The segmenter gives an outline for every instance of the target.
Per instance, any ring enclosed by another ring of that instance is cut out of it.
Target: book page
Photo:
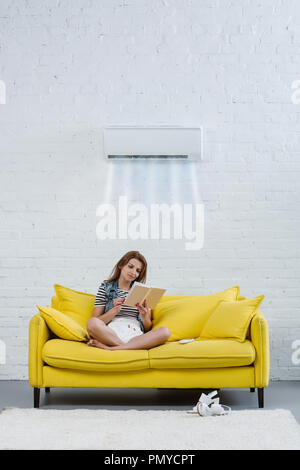
[[[166,291],[166,289],[162,289],[153,287],[146,286],[141,283],[135,283],[130,290],[128,295],[123,305],[134,306],[138,303],[142,304],[146,298],[147,305],[149,309],[154,309],[160,299]]]
[[[123,305],[131,306],[135,306],[136,303],[140,303],[142,304],[147,294],[150,290],[150,288],[145,286],[138,285],[134,285],[132,289],[130,291]]]
[[[150,292],[147,293],[146,298],[147,305],[150,309],[154,309],[160,299],[166,291],[166,289],[152,288],[151,287]]]

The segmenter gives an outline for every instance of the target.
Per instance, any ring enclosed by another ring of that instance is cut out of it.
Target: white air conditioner
[[[196,127],[166,126],[127,126],[116,125],[103,127],[103,147],[105,158],[110,161],[126,161],[151,160],[162,161],[177,160],[189,162],[201,160],[202,154],[202,127]]]

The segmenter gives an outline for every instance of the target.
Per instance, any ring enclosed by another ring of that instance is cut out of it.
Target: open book
[[[148,308],[154,309],[160,299],[167,290],[159,288],[147,286],[143,283],[135,282],[131,288],[125,301],[122,305],[135,306],[137,302],[141,304],[146,300]]]

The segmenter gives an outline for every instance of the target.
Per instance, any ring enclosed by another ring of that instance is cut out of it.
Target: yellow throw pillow
[[[206,323],[201,334],[201,338],[227,338],[234,339],[241,342],[245,340],[248,328],[252,319],[256,312],[258,307],[264,298],[264,294],[251,299],[224,302],[220,302]]]
[[[176,341],[187,338],[195,338],[199,336],[203,327],[209,316],[214,310],[220,301],[233,301],[238,298],[240,290],[240,286],[235,286],[224,291],[212,294],[195,296],[174,296],[174,300],[169,295],[167,300],[160,301],[154,309],[153,313],[152,330],[162,326],[166,326],[170,329],[171,335],[168,341]]]
[[[68,316],[81,325],[81,327],[85,329],[87,320],[91,317],[94,307],[96,296],[91,294],[81,292],[56,284],[54,286],[56,294],[58,298],[58,304],[57,309],[63,313]]]
[[[80,341],[85,341],[89,339],[89,336],[86,329],[82,328],[78,323],[71,318],[59,311],[53,308],[46,306],[41,306],[37,305],[37,306],[42,317],[43,317],[49,328],[55,335],[62,339]]]

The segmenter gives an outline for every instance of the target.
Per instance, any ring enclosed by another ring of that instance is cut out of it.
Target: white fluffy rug
[[[232,449],[300,449],[300,428],[290,410],[269,410],[259,409],[255,410],[233,411],[227,416],[202,417],[188,414],[184,411],[170,410],[151,410],[147,411],[129,410],[75,409],[68,410],[52,409],[32,409],[6,408],[0,414],[0,449],[86,449],[120,450],[125,449],[172,450]]]

